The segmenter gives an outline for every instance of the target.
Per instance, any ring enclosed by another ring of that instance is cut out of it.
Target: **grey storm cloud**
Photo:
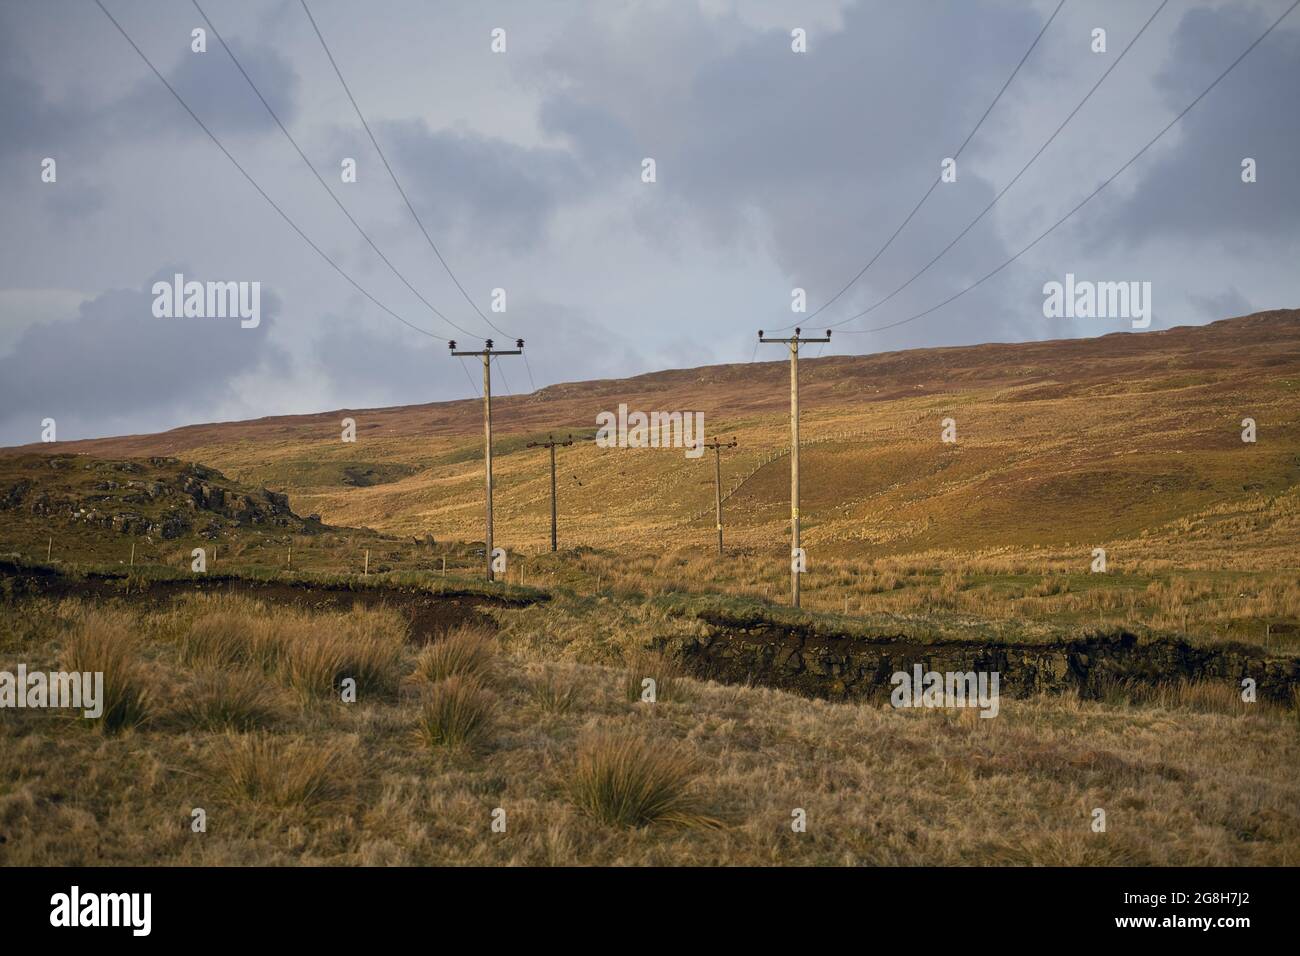
[[[631,129],[619,117],[597,105],[581,102],[572,95],[560,94],[548,98],[542,103],[539,113],[539,123],[548,134],[563,138],[574,151],[589,176],[601,173],[607,176],[613,170],[626,163],[629,156],[636,156],[637,140]]]
[[[323,31],[412,203],[470,298],[485,311],[493,287],[509,288],[509,313],[493,320],[526,340],[536,385],[756,358],[753,331],[792,323],[790,288],[804,287],[815,310],[867,264],[955,152],[1054,9],[1054,0],[902,3],[832,0],[813,6],[677,0],[623,4],[588,2],[351,5],[318,0]],[[0,343],[0,441],[30,441],[41,416],[58,417],[61,437],[136,431],[226,417],[467,397],[477,388],[445,354],[445,343],[415,335],[374,306],[301,240],[215,148],[92,3],[52,0],[47,4],[0,4],[0,198],[10,227],[0,240]],[[889,296],[886,302],[838,331],[830,350],[846,352],[1095,334],[1115,330],[1043,320],[1041,286],[1068,270],[1093,277],[1151,276],[1158,288],[1157,327],[1295,304],[1295,255],[1300,249],[1300,187],[1288,169],[1300,146],[1293,99],[1300,86],[1300,12],[1290,19],[1111,188],[1009,269],[926,317],[880,333],[843,334],[907,319],[936,305],[1000,265],[1092,189],[1178,112],[1286,7],[1286,0],[1171,2],[1113,77],[1002,202],[918,280],[905,284],[987,205],[1074,106],[1157,4],[1069,1],[959,160],[958,185],[940,187],[860,281],[808,325],[836,324]],[[491,335],[432,254],[375,154],[298,3],[208,3],[205,10],[340,201],[416,289],[474,337]],[[188,104],[319,250],[384,305],[435,335],[457,336],[388,270],[306,170],[214,35],[202,56],[188,52],[189,29],[201,22],[188,4],[115,1],[107,4]],[[279,297],[258,331],[152,318],[144,275],[180,259],[201,279],[259,279]],[[1112,53],[1097,57],[1086,42],[1096,22],[1110,26]],[[510,30],[510,53],[492,55],[487,31],[500,23]],[[58,156],[58,185],[39,183],[38,160]],[[808,26],[808,53],[791,52],[789,29]],[[1258,160],[1259,183],[1240,183],[1242,157]],[[358,159],[357,183],[339,181],[343,156]],[[519,362],[504,369],[514,392],[527,385]],[[658,182],[640,183],[642,158],[656,159]]]
[[[103,188],[95,185],[83,183],[72,183],[57,191],[49,192],[45,204],[51,216],[61,223],[73,225],[97,213],[106,206],[108,192]]]
[[[421,395],[421,401],[456,399],[479,393],[482,366],[479,359],[453,358],[444,342],[401,343],[352,318],[332,314],[325,319],[312,356],[326,379],[355,407],[407,401],[411,395]],[[527,342],[528,364],[516,358],[500,359],[494,369],[494,394],[516,394],[527,390],[530,369],[538,384],[637,374],[646,368],[646,358],[638,352],[634,337],[612,332],[586,316],[553,302],[525,303],[530,324],[545,327],[547,336]],[[681,342],[668,343],[665,356],[686,359],[690,353]],[[583,350],[576,355],[564,344],[570,340],[598,344],[598,351]],[[479,347],[477,340],[461,341],[462,347]],[[381,367],[384,373],[378,378],[372,372]]]
[[[397,402],[422,386],[426,389],[433,387],[438,398],[464,397],[465,383],[462,371],[453,367],[445,344],[431,340],[417,344],[403,344],[375,333],[354,320],[331,314],[322,323],[322,331],[313,348],[313,358],[340,394],[348,395],[347,407],[361,407]],[[384,368],[383,376],[377,378],[371,373],[374,368]]]
[[[33,77],[40,77],[42,67],[21,49],[22,7],[13,4],[0,11],[0,130],[0,153],[48,151],[53,147],[93,147],[96,151],[117,143],[138,143],[141,137],[205,136],[189,119],[177,122],[179,105],[105,19],[101,28],[105,45],[121,54],[122,63],[134,80],[129,89],[107,108],[70,100],[51,100]],[[186,53],[178,59],[140,44],[150,59],[199,117],[218,135],[260,134],[273,130],[275,125],[215,36],[210,36],[207,54]],[[228,45],[285,123],[295,119],[298,77],[287,58],[273,45],[225,36]]]
[[[1203,296],[1193,296],[1192,301],[1200,310],[1202,316],[1210,321],[1249,314],[1255,310],[1250,301],[1235,287],[1231,287],[1221,293]]]
[[[21,34],[17,29],[18,11],[14,6],[0,7],[0,133],[0,159],[8,161],[22,157],[46,155],[73,139],[84,140],[84,121],[88,115],[64,103],[53,101],[35,78],[37,72],[21,48]]]
[[[220,137],[268,134],[276,131],[275,123],[215,36],[209,36],[207,53],[184,55],[170,71],[163,71],[170,85],[213,133]],[[115,121],[113,125],[119,135],[164,137],[171,136],[207,138],[200,128],[187,117],[175,116],[181,108],[138,57],[136,61],[143,74],[136,86],[114,109]],[[237,38],[225,37],[229,47],[283,123],[291,124],[296,116],[297,73],[279,51],[267,44],[245,42]],[[136,57],[128,48],[123,55]],[[163,67],[151,56],[155,66]]]
[[[274,294],[262,294],[260,326],[242,329],[238,318],[158,318],[153,315],[154,296],[149,292],[155,280],[170,281],[177,270],[168,268],[150,277],[140,290],[110,290],[83,304],[72,319],[27,327],[11,353],[0,358],[0,436],[16,442],[37,440],[41,418],[52,417],[58,422],[85,421],[91,414],[113,419],[178,407],[197,415],[229,398],[235,377],[261,369],[284,372],[287,356],[268,339],[282,309]]]
[[[842,32],[815,37],[816,56],[791,56],[788,33],[766,30],[729,44],[719,36],[715,45],[731,52],[701,62],[689,83],[669,84],[652,111],[617,115],[609,90],[598,81],[606,72],[585,58],[586,43],[566,45],[567,57],[552,56],[547,63],[566,82],[542,110],[549,128],[564,133],[581,155],[601,164],[620,152],[623,165],[641,156],[628,148],[634,143],[656,159],[662,190],[676,201],[641,220],[648,231],[671,235],[671,222],[703,222],[721,242],[751,242],[758,222],[780,265],[808,292],[813,308],[838,291],[864,264],[938,174],[940,159],[951,154],[1043,23],[1027,9],[963,5],[949,10],[911,4],[850,8]],[[942,247],[935,236],[951,236],[986,205],[994,188],[963,165],[963,189],[936,195],[870,276],[886,294]],[[963,278],[999,249],[999,241],[985,237],[951,252],[944,274]],[[685,19],[680,14],[675,21],[681,36],[663,39],[665,47],[692,46],[685,38],[734,30],[735,23]],[[952,62],[981,82],[953,82]],[[679,118],[667,130],[654,125],[660,111]],[[847,298],[844,305],[869,298],[866,284]]]
[[[1091,222],[1092,241],[1133,244],[1157,236],[1194,238],[1238,235],[1295,237],[1300,215],[1300,179],[1294,173],[1295,157],[1300,154],[1300,124],[1295,120],[1300,92],[1300,32],[1278,29],[1182,119],[1176,146],[1136,165],[1134,195],[1122,204],[1113,204]],[[1189,9],[1175,31],[1173,53],[1157,79],[1169,109],[1165,122],[1183,110],[1277,18],[1278,10]],[[1242,160],[1248,157],[1257,161],[1257,183],[1242,183]]]
[[[535,244],[541,237],[548,220],[559,204],[582,190],[586,178],[569,153],[552,148],[528,148],[461,131],[431,131],[422,121],[384,123],[376,135],[397,169],[401,180],[410,184],[407,192],[423,220],[437,223],[442,231],[472,232],[479,241],[517,250]]]

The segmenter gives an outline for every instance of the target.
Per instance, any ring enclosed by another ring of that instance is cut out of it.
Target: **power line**
[[[841,330],[841,334],[866,334],[894,328],[917,320],[934,312],[971,291],[1013,263],[1070,218],[1143,155],[1227,76],[1234,69],[1300,4],[1300,0],[1296,0],[1281,15],[1193,100],[1135,154],[1079,203],[1031,242],[1000,265],[973,283],[929,309],[898,321],[869,329]],[[866,314],[864,310],[852,319]]]
[[[299,1],[331,65],[373,146],[410,213],[436,257],[462,296],[484,322],[497,333],[506,336],[511,334],[494,324],[469,295],[430,235],[397,177],[346,81],[305,0]],[[531,387],[536,390],[529,364],[525,355],[525,366],[528,373]]]
[[[421,294],[393,264],[379,248],[346,208],[315,167],[252,79],[197,0],[190,0],[225,50],[229,57],[279,128],[319,183],[364,239],[388,267],[416,297],[437,316],[456,330],[466,335],[473,334],[448,318]]]
[[[481,397],[478,386],[474,382],[468,371],[468,368],[463,358],[459,360],[461,366],[471,387],[471,392],[474,397],[477,398]]]
[[[523,356],[526,370],[530,383],[530,389],[535,392],[536,390],[535,380],[531,371],[531,366],[525,353]]]
[[[328,59],[371,142],[401,197],[431,249],[463,297],[485,323],[499,334],[509,334],[497,327],[482,311],[469,295],[449,265],[424,225],[386,157],[344,77],[305,0],[299,0]]]
[[[498,372],[502,379],[502,383],[508,397],[513,397],[512,391],[505,376],[504,370],[499,359],[495,359]]]
[[[889,301],[932,267],[972,229],[1000,200],[1050,145],[1117,66],[1167,4],[1169,0],[1163,0],[1160,4],[1112,63],[1069,114],[1022,168],[994,197],[979,214],[921,269],[887,295],[859,313],[837,322],[829,323],[832,328],[839,327],[869,313]]]
[[[380,309],[411,329],[429,337],[445,341],[445,337],[414,325],[380,302],[359,284],[313,241],[305,233],[263,189],[234,157],[209,128],[190,107],[108,10],[100,0],[93,0],[97,5],[154,74],[184,109],[250,184],[277,212],[305,242],[359,292]]]
[[[802,321],[810,321],[834,303],[860,279],[884,253],[922,207],[942,180],[942,173],[932,183],[906,217],[865,265],[833,296]],[[1031,44],[968,135],[953,155],[954,161],[958,158],[992,111],[1040,41],[1067,0],[1061,0],[1047,19]],[[793,323],[778,330],[783,331],[793,327]]]

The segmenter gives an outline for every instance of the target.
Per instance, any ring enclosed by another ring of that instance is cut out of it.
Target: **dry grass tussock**
[[[680,700],[686,691],[686,684],[683,680],[684,674],[679,664],[660,652],[638,648],[628,654],[624,675],[624,693],[628,701],[667,702]]]
[[[358,695],[394,695],[401,675],[399,667],[406,641],[406,625],[399,612],[389,609],[357,609],[348,613],[317,613],[279,608],[272,614],[262,602],[235,598],[202,603],[195,619],[180,643],[183,661],[202,668],[232,668],[261,670],[307,697],[325,697],[338,691],[344,678],[354,679]]]
[[[428,746],[473,749],[484,744],[490,731],[494,699],[473,676],[455,675],[437,681],[424,692],[418,722],[419,730]]]
[[[138,658],[139,650],[138,630],[132,616],[121,612],[88,610],[70,633],[63,655],[62,664],[67,671],[103,673],[102,716],[96,724],[104,733],[114,733],[144,724],[150,716],[150,694],[148,683]]]
[[[310,739],[285,739],[262,733],[228,734],[217,762],[227,789],[236,798],[276,808],[294,808],[309,807],[336,799],[343,794],[338,763],[344,752],[336,741],[325,745]]]
[[[260,672],[249,670],[210,670],[197,673],[192,683],[186,686],[172,712],[172,717],[182,725],[209,731],[248,731],[273,727],[285,717],[285,708],[277,691]]]
[[[672,744],[629,732],[619,734],[599,733],[580,742],[570,785],[570,797],[580,809],[602,822],[619,827],[641,827],[656,823],[692,826],[721,826],[720,821],[704,812],[702,801],[694,786],[700,771],[699,763],[687,752]]]
[[[1103,688],[1099,696],[1111,706],[1155,706],[1166,710],[1242,716],[1264,713],[1284,720],[1300,718],[1300,710],[1296,709],[1300,699],[1294,700],[1287,706],[1267,700],[1246,701],[1243,697],[1243,689],[1238,683],[1227,681],[1193,681],[1182,679],[1178,681],[1156,685],[1138,681],[1116,681]]]
[[[574,706],[578,699],[578,688],[576,684],[560,677],[548,670],[543,676],[530,685],[530,697],[544,713],[556,715],[566,715]]]
[[[492,632],[484,627],[469,625],[462,625],[449,630],[441,637],[423,647],[416,660],[415,674],[419,679],[434,682],[452,677],[476,678],[483,683],[490,683],[496,650]]]

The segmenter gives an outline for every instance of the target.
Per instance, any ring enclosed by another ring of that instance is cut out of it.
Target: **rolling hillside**
[[[801,361],[804,542],[811,558],[879,558],[935,551],[970,554],[1037,548],[1088,554],[1093,546],[1120,541],[1140,542],[1143,558],[1188,566],[1293,568],[1300,521],[1300,311],[1288,310],[1145,334],[1115,334],[1093,339],[923,350]],[[167,433],[27,447],[116,458],[167,455],[202,462],[237,480],[286,492],[298,514],[318,513],[326,523],[470,541],[482,538],[481,407],[477,400],[185,427]],[[788,363],[782,361],[659,372],[634,378],[559,385],[496,401],[497,539],[512,548],[531,551],[545,546],[549,525],[547,456],[524,445],[551,432],[592,439],[597,413],[618,408],[704,411],[708,436],[736,436],[740,446],[723,458],[728,541],[747,550],[778,553],[785,548],[788,507]],[[588,439],[558,453],[562,543],[654,551],[677,547],[708,547],[713,532],[711,459],[687,459],[680,450],[599,449]],[[340,421],[347,415],[357,419],[357,442],[341,442]],[[956,420],[957,443],[940,442],[941,419]],[[1241,441],[1241,420],[1257,421],[1258,442]]]

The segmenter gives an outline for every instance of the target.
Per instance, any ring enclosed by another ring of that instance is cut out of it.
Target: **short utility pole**
[[[831,332],[828,328],[825,338],[811,338],[801,337],[801,329],[796,328],[792,338],[765,338],[762,329],[758,333],[760,343],[786,343],[790,352],[791,438],[791,582],[792,607],[800,607],[800,563],[799,459],[799,420],[798,363],[799,346],[803,343],[826,343],[830,341]]]
[[[551,530],[551,553],[557,552],[557,494],[556,471],[556,447],[563,447],[573,445],[571,434],[567,440],[561,442],[554,440],[552,435],[548,435],[548,440],[544,442],[529,442],[526,447],[548,447],[550,454]]]
[[[457,351],[454,339],[448,343],[452,355],[457,357],[470,356],[481,357],[483,365],[483,381],[485,453],[486,526],[485,543],[486,581],[494,581],[493,560],[493,492],[491,387],[490,364],[493,356],[510,355],[521,355],[525,343],[522,338],[516,340],[516,350],[496,350],[492,339],[487,339],[483,351]]]
[[[724,448],[733,448],[737,446],[737,442],[734,436],[729,443],[723,444],[717,439],[703,445],[704,448],[715,450],[715,507],[718,554],[723,555],[723,530],[721,501],[722,503],[720,473],[720,451]]]

